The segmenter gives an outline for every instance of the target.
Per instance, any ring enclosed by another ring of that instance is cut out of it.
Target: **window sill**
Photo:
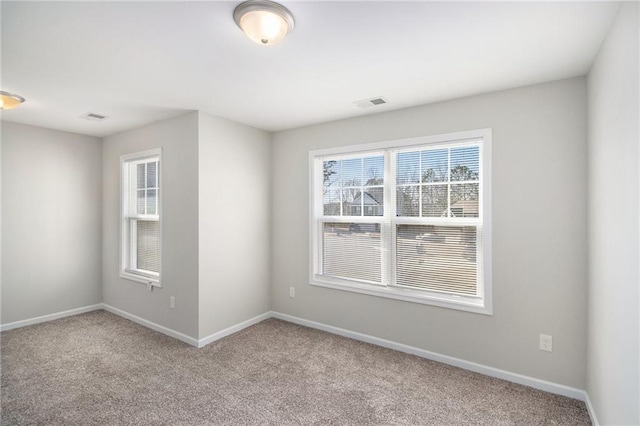
[[[155,287],[162,288],[160,283],[159,278],[150,277],[137,274],[130,272],[124,271],[120,271],[120,277],[128,280],[138,282],[146,285]]]
[[[350,282],[344,280],[329,278],[318,275],[314,275],[310,281],[311,285],[380,297],[435,306],[451,309],[464,311],[486,315],[492,315],[492,309],[488,305],[486,300],[444,295],[440,296],[433,293],[426,294],[419,290],[414,290],[396,287],[392,287],[380,286],[362,283]]]

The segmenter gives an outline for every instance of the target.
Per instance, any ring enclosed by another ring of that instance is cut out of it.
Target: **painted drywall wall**
[[[194,112],[104,138],[103,149],[103,300],[107,304],[197,339],[198,332],[198,113]],[[151,291],[144,284],[124,279],[119,277],[120,175],[120,156],[156,148],[162,148],[161,182],[162,208],[161,218],[163,243],[161,274],[162,288],[156,288]],[[175,310],[169,307],[170,296],[175,296]]]
[[[639,190],[640,168],[639,153],[639,78],[638,3],[630,2],[622,5],[616,20],[595,61],[588,78],[589,100],[589,228],[588,378],[587,390],[601,425],[640,424],[640,396],[639,311],[640,283],[639,270]]]
[[[2,172],[1,174],[2,166],[1,168],[2,162],[2,131],[3,123],[0,119],[0,324],[2,324]]]
[[[102,152],[99,138],[7,122],[2,122],[2,129],[2,278],[2,324],[14,322],[95,304],[101,302],[101,258]]]
[[[586,107],[586,82],[584,78],[575,78],[418,107],[279,132],[274,135],[272,159],[272,308],[276,311],[363,333],[490,366],[582,389],[585,385],[586,317],[586,210],[587,206]],[[493,190],[493,315],[489,316],[312,286],[308,282],[308,225],[309,192],[308,151],[315,149],[462,131],[481,128],[493,128],[493,166],[491,171]],[[539,333],[553,335],[554,351],[550,353],[538,350]],[[296,298],[289,298],[289,286],[296,288]]]
[[[269,133],[200,112],[199,117],[199,324],[200,339],[269,311],[270,307],[270,175],[271,165],[270,158],[271,146]]]

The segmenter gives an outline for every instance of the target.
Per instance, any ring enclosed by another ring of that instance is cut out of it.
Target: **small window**
[[[310,284],[488,314],[491,310],[490,271],[490,129],[455,134],[310,152],[311,186],[311,245]]]
[[[139,153],[126,155],[121,157],[121,186],[122,190],[121,205],[121,264],[120,275],[124,278],[160,287],[161,259],[161,171],[160,150],[152,150]]]

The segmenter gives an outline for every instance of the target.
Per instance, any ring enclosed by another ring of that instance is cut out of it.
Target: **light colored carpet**
[[[590,425],[584,403],[394,351],[273,319],[267,320],[201,349],[197,349],[104,311],[96,311],[51,322],[3,332],[1,344],[2,356],[2,424],[79,425],[179,425],[261,424],[280,425],[341,424],[480,425]]]

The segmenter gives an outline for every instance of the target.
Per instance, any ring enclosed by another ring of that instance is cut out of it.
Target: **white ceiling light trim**
[[[251,40],[262,45],[273,45],[281,42],[288,33],[294,29],[294,19],[288,9],[277,3],[266,0],[249,0],[238,5],[234,11],[233,16],[236,23]]]

